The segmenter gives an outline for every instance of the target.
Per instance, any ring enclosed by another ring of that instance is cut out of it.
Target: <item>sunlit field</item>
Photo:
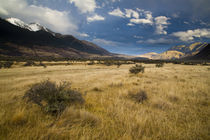
[[[210,66],[170,64],[166,64],[162,67],[156,67],[155,64],[142,64],[145,68],[145,73],[134,74],[128,73],[133,64],[125,64],[118,67],[115,65],[111,66],[107,66],[99,64],[91,65],[80,63],[69,65],[58,65],[50,66],[50,62],[44,62],[48,63],[46,68],[35,66],[23,67],[22,64],[15,64],[9,69],[0,69],[0,139],[5,140],[39,139],[43,140],[50,139],[55,140],[70,139],[74,140],[81,139],[90,140],[88,139],[115,140],[141,140],[206,140],[210,139]],[[83,105],[73,105],[69,106],[57,117],[43,112],[38,105],[23,99],[26,91],[34,84],[45,80],[55,81],[58,84],[63,81],[70,82],[73,89],[81,93],[85,101]],[[130,96],[144,91],[146,98],[140,102]]]

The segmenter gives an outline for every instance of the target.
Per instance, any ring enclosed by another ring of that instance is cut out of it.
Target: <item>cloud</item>
[[[114,16],[123,17],[124,19],[125,16],[123,12],[122,12],[119,8],[115,9],[107,14]]]
[[[134,18],[138,19],[139,17],[139,13],[131,9],[125,9],[125,14],[126,12],[125,16],[128,18],[134,17]]]
[[[127,26],[134,26],[136,25],[132,23],[128,23]]]
[[[87,16],[87,21],[89,22],[98,21],[102,21],[106,19],[102,16],[95,14],[94,16],[88,17]]]
[[[94,12],[94,11],[97,7],[95,0],[69,0],[70,3],[74,3],[74,4],[82,13],[93,12]]]
[[[172,36],[178,37],[181,41],[187,42],[188,41],[192,41],[196,38],[210,38],[210,29],[202,28],[204,29],[199,29],[191,30],[176,32],[172,33]]]
[[[161,38],[157,39],[155,39],[141,40],[137,41],[137,43],[143,43],[150,44],[163,45],[167,45],[175,42],[171,39]]]
[[[166,35],[168,33],[164,30],[168,27],[167,25],[171,24],[167,21],[171,18],[169,18],[165,16],[159,16],[155,18],[156,29],[156,33],[158,34],[162,34]]]
[[[120,2],[122,0],[110,0],[113,2]]]
[[[145,11],[141,9],[137,9],[140,13],[140,14],[144,16],[144,18],[134,18],[130,19],[130,23],[139,24],[147,24],[152,25],[153,23],[153,19],[152,12],[148,11]]]
[[[143,36],[139,36],[135,35],[132,37],[139,39],[143,39]]]
[[[130,18],[130,23],[126,24],[129,26],[134,26],[134,24],[148,24],[152,25],[153,23],[153,21],[152,12],[148,11],[145,11],[141,9],[137,9],[137,11],[130,9],[125,9],[125,12],[121,11],[120,8],[116,8],[118,9],[114,9],[113,11],[109,12],[109,15],[117,16],[119,17],[126,18]],[[138,12],[140,12],[140,14],[144,16],[146,18],[139,18],[139,14]]]
[[[129,26],[135,26],[135,24],[142,24],[155,25],[156,30],[155,31],[156,34],[162,34],[166,35],[168,33],[164,30],[169,26],[167,25],[171,24],[167,21],[171,18],[169,18],[165,16],[160,16],[153,18],[152,13],[151,11],[145,11],[147,10],[137,8],[136,11],[132,9],[125,9],[125,11],[124,13],[118,8],[108,13],[111,15],[120,17],[125,18],[129,18],[130,20],[130,22],[126,25]],[[141,18],[140,16],[141,14]]]
[[[148,19],[131,19],[130,21],[131,23],[140,24],[148,24],[152,25],[153,23],[153,21]]]
[[[175,13],[171,15],[173,16],[171,17],[175,18],[179,18],[179,14],[177,13]]]
[[[55,10],[46,7],[31,5],[29,5],[26,0],[0,0],[0,16],[7,17],[14,17],[19,18],[25,22],[37,22],[46,27],[56,32],[77,34],[76,33],[77,29],[78,29],[77,25],[73,22],[74,20],[70,16],[68,12]]]
[[[91,41],[99,45],[104,46],[114,46],[115,47],[119,45],[120,44],[122,43],[118,42],[102,39],[98,38],[94,39]]]
[[[84,33],[77,34],[81,37],[89,37],[89,35],[85,33]]]

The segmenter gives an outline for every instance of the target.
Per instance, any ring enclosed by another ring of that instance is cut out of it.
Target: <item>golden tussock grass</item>
[[[209,108],[210,102],[210,66],[198,66],[165,64],[164,67],[156,68],[154,64],[143,64],[145,71],[143,74],[134,75],[129,73],[129,68],[133,65],[121,65],[119,69],[117,66],[89,65],[78,64],[65,66],[60,65],[43,67],[25,67],[15,66],[10,69],[1,69],[0,74],[0,139],[9,139],[13,140],[18,139],[84,139],[120,139],[127,140],[134,139],[151,140],[155,139],[166,140],[194,140],[201,139],[205,140],[210,139],[210,112]],[[86,103],[81,107],[75,106],[68,107],[58,118],[44,113],[36,104],[28,103],[22,98],[32,84],[40,82],[47,79],[58,83],[62,81],[67,81],[72,83],[72,88],[82,93]],[[136,95],[140,91],[144,91],[147,96],[143,102],[139,103],[135,101]],[[129,94],[134,95],[130,99]]]

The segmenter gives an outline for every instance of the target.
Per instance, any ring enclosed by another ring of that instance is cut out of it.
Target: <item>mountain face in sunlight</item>
[[[195,56],[199,53],[203,51],[207,48],[209,47],[207,43],[195,42],[197,43],[194,43],[188,46],[186,45],[181,45],[172,47],[166,51],[162,53],[158,54],[153,53],[149,53],[141,55],[139,56],[142,57],[143,57],[151,59],[159,59],[168,60],[175,59],[179,59],[187,57],[189,58],[193,58],[193,56]],[[203,56],[199,58],[204,58],[206,57],[206,53],[204,56]],[[203,52],[202,54],[204,54]]]

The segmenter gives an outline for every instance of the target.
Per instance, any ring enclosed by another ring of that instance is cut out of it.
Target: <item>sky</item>
[[[0,0],[0,17],[5,18],[13,17],[18,18],[27,23],[37,22],[55,32],[73,35],[79,39],[83,40],[87,40],[96,44],[106,49],[111,52],[116,53],[134,55],[138,55],[150,52],[155,52],[160,53],[176,45],[186,44],[187,45],[194,42],[210,42],[210,0]]]

